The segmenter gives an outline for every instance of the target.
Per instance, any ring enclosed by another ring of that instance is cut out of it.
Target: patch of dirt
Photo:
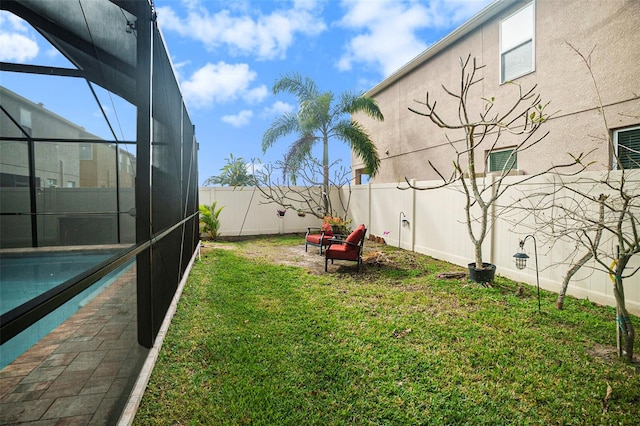
[[[325,260],[324,252],[320,256],[318,247],[309,246],[306,253],[304,243],[296,246],[277,247],[274,254],[274,247],[263,247],[263,250],[257,250],[249,255],[266,258],[273,263],[301,267],[305,269],[311,274],[319,275],[324,274]],[[390,262],[379,249],[381,245],[377,243],[366,241],[363,250],[363,265],[375,265],[380,266],[384,263]],[[334,271],[343,267],[356,270],[356,263],[352,261],[339,261],[335,260],[333,265],[329,262],[328,272]]]
[[[587,350],[587,354],[592,357],[600,359],[606,362],[610,362],[614,361],[618,359],[617,354],[617,348],[613,346],[607,346],[598,344],[593,347]]]
[[[308,270],[312,274],[319,274],[324,273],[324,254],[320,256],[318,247],[308,247],[308,251],[305,252],[304,244],[297,246],[282,247],[277,259],[271,259],[274,263],[292,266],[297,266]]]
[[[587,354],[592,357],[599,359],[606,363],[621,362],[620,358],[618,358],[617,349],[615,346],[609,346],[598,344],[587,350]],[[636,355],[634,350],[633,364],[630,365],[635,366],[637,372],[640,372],[640,357],[637,353]]]
[[[209,253],[215,249],[231,250],[235,250],[237,248],[236,247],[230,244],[208,241],[201,241],[201,247],[200,251],[202,256],[203,255]]]
[[[305,269],[311,274],[319,275],[324,274],[325,259],[324,254],[319,255],[319,247],[309,246],[305,253],[304,236],[301,236],[301,245],[287,246],[264,244],[258,241],[249,248],[245,246],[242,254],[254,259],[259,259],[276,264],[301,267]],[[366,240],[363,249],[363,266],[393,266],[395,262],[383,251],[386,244],[368,240]],[[214,249],[236,250],[237,246],[223,242],[202,241],[201,251],[202,255]],[[329,264],[329,272],[343,269],[356,271],[356,263],[351,261],[334,261],[333,265]]]

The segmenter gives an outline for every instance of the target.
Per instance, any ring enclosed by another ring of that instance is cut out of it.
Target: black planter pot
[[[496,267],[497,266],[489,263],[483,263],[483,269],[476,269],[476,265],[474,261],[473,263],[468,263],[469,275],[469,279],[475,282],[481,283],[492,282],[495,276]]]

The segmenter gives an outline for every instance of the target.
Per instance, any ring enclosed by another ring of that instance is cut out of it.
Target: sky
[[[295,136],[281,138],[264,154],[261,147],[262,137],[277,116],[298,110],[296,99],[287,93],[273,94],[272,87],[279,78],[294,73],[311,78],[321,91],[362,93],[373,87],[413,58],[454,30],[493,0],[154,0],[159,25],[167,46],[199,143],[198,163],[200,185],[212,175],[218,175],[230,156],[270,163],[280,160]],[[78,122],[94,134],[111,139],[96,104],[71,103],[68,92],[87,92],[86,83],[73,82],[52,84],[44,77],[17,78],[3,72],[1,84],[46,107],[73,122]],[[71,65],[27,24],[3,11],[0,15],[0,61],[67,66]],[[105,113],[114,119],[116,131],[124,139],[135,140],[135,130],[127,118],[133,116],[133,109],[123,101],[98,92]],[[347,146],[335,140],[330,146],[330,161],[340,160],[345,167],[350,167],[350,153]]]

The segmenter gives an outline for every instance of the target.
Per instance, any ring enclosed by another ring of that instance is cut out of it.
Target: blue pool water
[[[80,252],[62,252],[30,254],[19,256],[13,255],[0,257],[0,315],[5,313],[64,282],[69,279],[106,260],[114,255],[114,251],[102,250],[103,251]]]
[[[47,253],[32,253],[0,257],[0,313],[5,313],[96,265],[101,263],[115,255],[118,251],[108,250],[98,250],[94,251],[82,251]],[[132,260],[104,277],[59,308],[46,316],[18,335],[0,346],[0,369],[7,365],[58,326],[112,283],[135,262]]]

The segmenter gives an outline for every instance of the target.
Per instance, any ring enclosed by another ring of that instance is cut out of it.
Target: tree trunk
[[[486,204],[479,190],[476,174],[475,161],[475,126],[470,126],[469,128],[465,127],[467,146],[467,154],[469,177],[469,184],[471,187],[471,194],[465,187],[465,194],[467,198],[465,209],[466,209],[466,218],[469,235],[474,245],[474,252],[476,269],[483,269],[482,248],[482,244],[486,235],[487,230],[488,212],[489,205]],[[481,214],[480,229],[476,235],[473,231],[471,209],[475,203],[481,210]]]
[[[330,208],[330,204],[329,199],[330,196],[329,191],[329,161],[328,142],[328,138],[325,133],[323,140],[323,191],[325,195],[324,198],[324,205],[325,215],[332,215],[333,213]]]
[[[482,255],[482,243],[480,242],[475,242],[474,245],[474,253],[475,257],[476,269],[481,269],[483,268]]]
[[[581,267],[593,257],[593,252],[589,251],[570,268],[564,278],[561,291],[558,297],[556,304],[557,309],[562,309],[564,300],[569,282],[573,275],[575,275]],[[605,227],[604,224],[605,202],[608,197],[603,194],[600,194],[598,199],[599,203],[599,219],[595,237],[591,245],[596,251],[599,246],[603,231]]]
[[[581,267],[593,257],[593,253],[588,252],[573,265],[567,272],[563,280],[562,287],[557,299],[556,304],[556,309],[563,310],[563,304],[570,279],[576,274]]]
[[[633,362],[633,356],[635,332],[630,316],[626,308],[622,274],[630,258],[629,256],[623,255],[618,258],[615,270],[614,294],[617,306],[617,319],[616,317],[617,326],[623,338],[623,347],[624,351],[623,356],[628,362]]]

